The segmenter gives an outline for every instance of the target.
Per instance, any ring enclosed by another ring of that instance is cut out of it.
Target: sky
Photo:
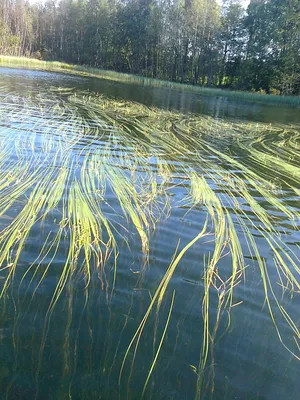
[[[247,8],[248,4],[249,6],[250,0],[240,0],[240,3],[244,6],[242,7]],[[220,5],[222,2],[222,0],[217,0],[217,1]]]
[[[242,4],[245,7],[243,8],[247,8],[247,7],[250,2],[250,0],[240,0]],[[44,0],[30,0],[28,1],[32,4],[39,2],[46,1]],[[220,3],[221,3],[222,0],[216,0]]]

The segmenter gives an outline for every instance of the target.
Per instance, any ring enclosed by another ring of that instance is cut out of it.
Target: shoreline
[[[266,94],[248,92],[198,86],[146,77],[90,67],[81,65],[71,64],[55,61],[45,61],[32,58],[4,56],[0,55],[0,67],[20,68],[53,72],[58,72],[110,80],[123,83],[141,84],[145,86],[170,88],[177,91],[187,91],[197,93],[201,96],[222,97],[232,100],[239,100],[247,102],[274,105],[284,105],[296,108],[300,108],[300,96],[289,96]]]

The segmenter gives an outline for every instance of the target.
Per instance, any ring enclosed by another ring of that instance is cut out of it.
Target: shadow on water
[[[164,87],[153,87],[136,83],[116,82],[107,79],[80,77],[76,75],[68,75],[64,73],[50,73],[38,71],[24,70],[5,68],[0,68],[1,75],[9,85],[11,89],[16,89],[19,94],[28,90],[31,92],[40,91],[42,86],[45,90],[49,85],[62,88],[75,88],[79,91],[88,91],[92,93],[99,93],[112,98],[138,102],[150,107],[153,106],[168,110],[173,110],[185,113],[198,113],[212,116],[215,118],[228,118],[270,123],[292,123],[299,124],[299,110],[290,108],[283,105],[255,104],[240,100],[236,100],[224,97],[204,96],[195,93],[177,89]]]

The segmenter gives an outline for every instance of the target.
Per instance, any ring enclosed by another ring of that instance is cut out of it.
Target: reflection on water
[[[299,308],[300,127],[284,121],[298,121],[297,109],[278,112],[278,108],[233,103],[225,99],[201,98],[195,94],[43,72],[0,69],[0,312],[0,385],[2,397],[8,399],[209,399],[295,399],[299,390]]]

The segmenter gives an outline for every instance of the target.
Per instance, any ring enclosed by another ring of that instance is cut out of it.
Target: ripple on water
[[[0,110],[0,281],[1,293],[0,359],[4,360],[0,369],[0,383],[8,397],[43,398],[140,398],[148,372],[153,371],[144,398],[183,400],[194,398],[199,373],[212,399],[294,399],[299,389],[299,363],[281,344],[274,323],[287,346],[298,352],[289,318],[298,326],[299,284],[297,265],[299,257],[299,125],[292,127],[213,118],[198,114],[184,114],[180,111],[154,108],[119,99],[125,85],[53,73],[0,69]],[[115,97],[105,97],[89,90],[92,84],[105,91],[114,90]],[[282,287],[288,275],[291,280],[282,298]],[[189,246],[205,227],[205,235]],[[205,337],[209,346],[206,361],[202,358],[206,351]],[[139,90],[129,96],[140,96]],[[215,375],[215,386],[210,380]]]

